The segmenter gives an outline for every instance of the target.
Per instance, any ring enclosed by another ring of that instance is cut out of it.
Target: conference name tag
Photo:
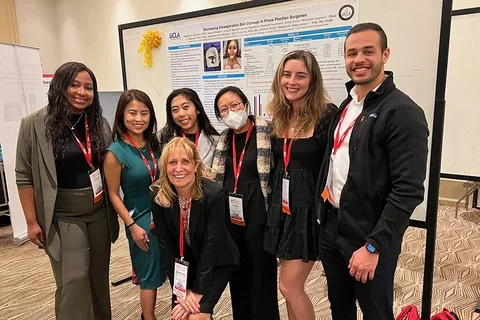
[[[244,226],[246,225],[244,217],[243,208],[243,197],[241,194],[231,193],[229,195],[229,206],[230,216],[232,224],[238,225],[240,226]]]
[[[188,262],[177,258],[176,260],[175,258],[174,277],[173,294],[178,298],[185,300],[186,297],[187,285],[188,270],[189,264]]]
[[[285,214],[289,215],[291,214],[289,204],[289,178],[288,176],[284,176],[283,178],[282,189],[282,210]]]
[[[94,168],[88,172],[93,192],[94,199],[94,203],[97,203],[102,200],[104,196],[104,192],[101,173],[99,168],[97,167],[95,168]]]

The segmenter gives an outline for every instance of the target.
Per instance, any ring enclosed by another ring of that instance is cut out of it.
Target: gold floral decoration
[[[148,29],[144,33],[138,51],[139,53],[143,53],[143,57],[144,67],[148,68],[152,67],[153,63],[152,62],[152,50],[159,47],[161,43],[162,39],[161,35],[160,35],[158,30]]]

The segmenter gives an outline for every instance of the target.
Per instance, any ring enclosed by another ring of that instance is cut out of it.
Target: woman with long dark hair
[[[111,308],[109,290],[109,282],[110,242],[117,240],[119,227],[116,214],[108,201],[101,170],[107,148],[111,140],[111,131],[107,122],[103,117],[98,95],[97,83],[93,72],[84,65],[77,62],[67,62],[56,71],[48,92],[48,105],[22,119],[18,137],[16,167],[16,180],[20,199],[28,227],[28,237],[35,244],[46,251],[50,259],[57,287],[55,298],[56,319],[111,319]]]
[[[158,162],[160,155],[159,144],[156,137],[156,128],[157,124],[153,104],[147,94],[139,90],[133,89],[124,92],[119,98],[113,128],[113,134],[114,142],[109,146],[104,165],[105,174],[111,201],[118,214],[124,222],[133,268],[140,284],[140,299],[142,310],[142,318],[149,320],[155,319],[155,308],[157,288],[161,287],[165,280],[161,257],[154,230],[150,206],[149,187],[159,177]],[[120,186],[124,194],[123,201],[120,195]]]
[[[195,91],[189,88],[181,88],[171,92],[166,101],[166,110],[167,120],[166,124],[160,133],[160,141],[161,145],[165,145],[174,137],[185,137],[192,141],[198,148],[202,162],[208,167],[211,167],[213,156],[219,135],[216,129],[212,126],[199,97]]]

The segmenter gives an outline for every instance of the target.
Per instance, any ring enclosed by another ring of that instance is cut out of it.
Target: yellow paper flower
[[[138,51],[139,53],[143,53],[144,58],[143,62],[145,67],[149,68],[153,66],[152,59],[152,50],[159,47],[161,43],[162,38],[158,30],[148,29],[144,33]]]

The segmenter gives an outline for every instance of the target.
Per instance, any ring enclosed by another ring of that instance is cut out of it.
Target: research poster
[[[320,66],[325,86],[332,101],[338,105],[346,96],[345,84],[348,80],[344,67],[343,47],[345,38],[348,32],[358,21],[358,1],[339,1],[330,3],[306,6],[256,15],[244,15],[240,13],[234,18],[172,28],[166,30],[167,37],[168,63],[171,89],[189,87],[197,91],[214,126],[219,130],[224,128],[223,124],[216,120],[214,112],[214,99],[217,92],[224,87],[232,85],[243,89],[250,102],[250,114],[267,116],[267,106],[271,96],[270,88],[278,65],[283,56],[292,50],[307,50],[313,52]]]

